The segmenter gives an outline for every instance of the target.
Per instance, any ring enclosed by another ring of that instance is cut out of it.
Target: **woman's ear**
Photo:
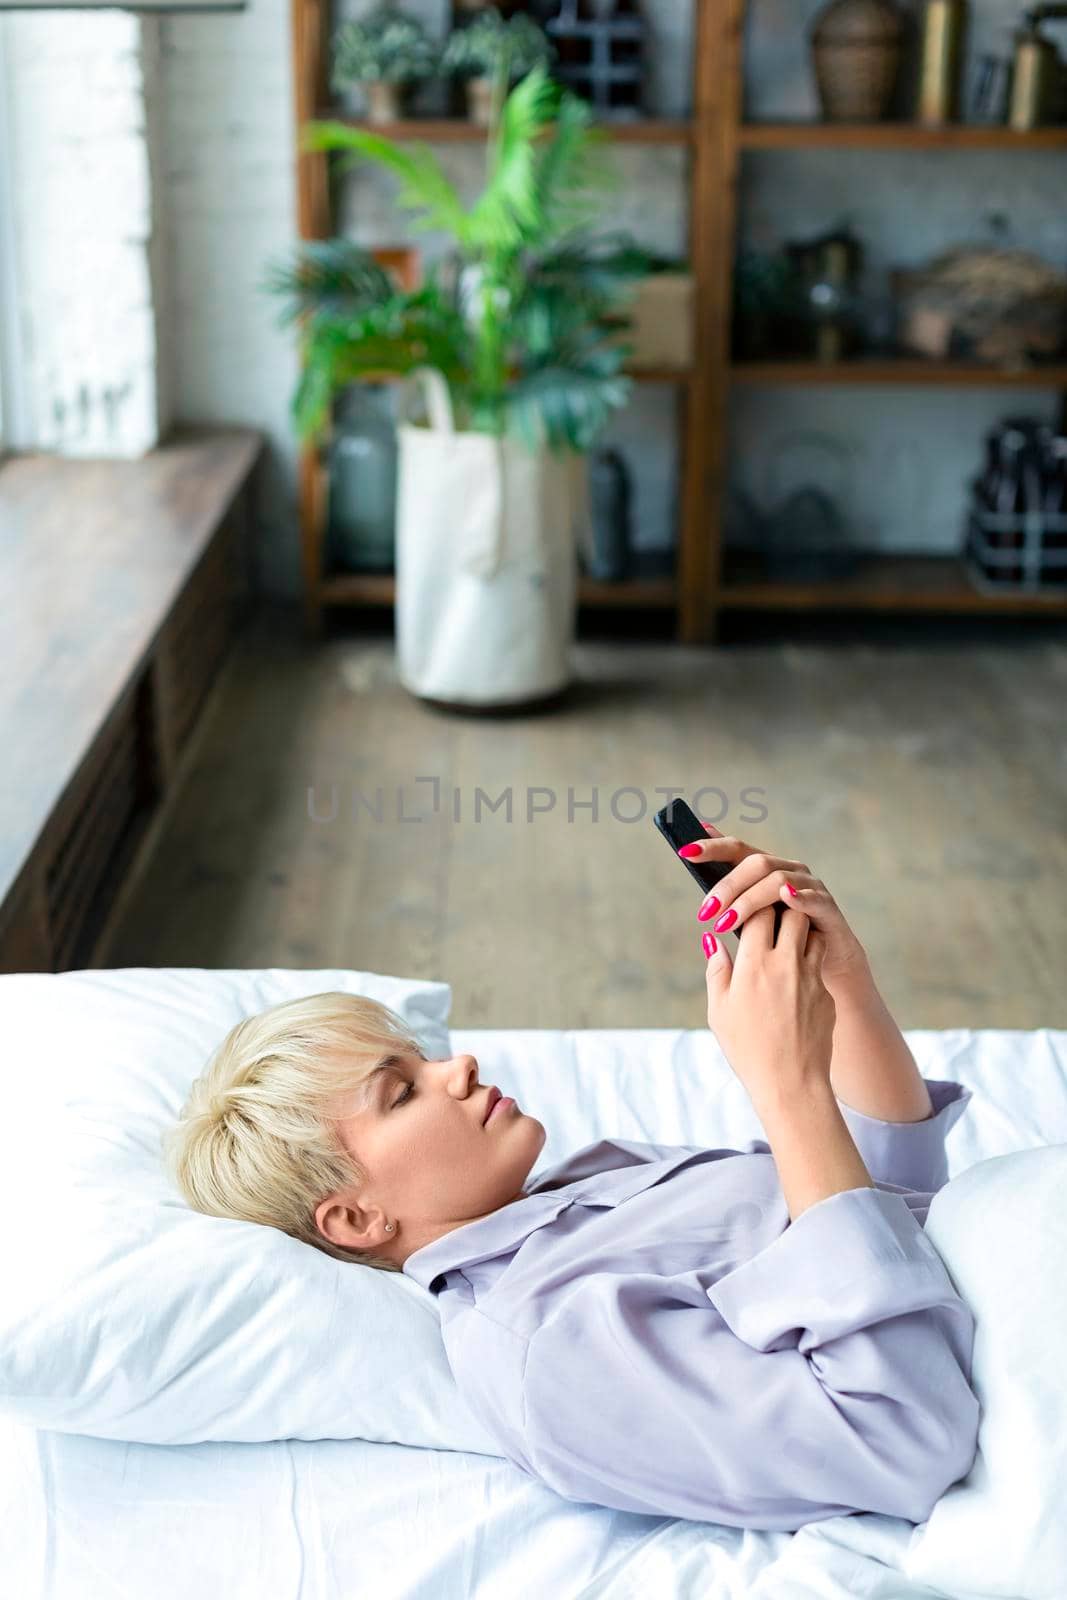
[[[318,1204],[314,1214],[317,1230],[332,1244],[349,1249],[370,1249],[385,1239],[385,1219],[377,1209],[362,1209],[352,1198],[336,1192]]]

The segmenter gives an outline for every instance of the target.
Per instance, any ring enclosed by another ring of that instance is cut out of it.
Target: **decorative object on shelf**
[[[554,6],[555,15],[545,23],[546,31],[558,49],[557,78],[593,105],[599,118],[633,119],[642,116],[647,28],[638,0],[562,0]]]
[[[438,51],[420,21],[398,11],[392,3],[377,5],[362,21],[349,21],[341,26],[334,37],[331,88],[343,92],[354,84],[363,92],[368,120],[379,124],[394,121],[401,117],[406,101],[406,90],[413,82],[431,77],[438,69]]]
[[[901,62],[903,26],[901,14],[891,0],[831,0],[818,14],[811,29],[810,40],[814,70],[824,119],[828,121],[866,122],[882,120],[889,109]]]
[[[744,248],[739,251],[734,272],[734,293],[732,351],[734,360],[748,361],[793,354],[808,354],[810,341],[807,314],[795,264],[783,250],[772,252]]]
[[[451,34],[442,55],[442,69],[465,79],[469,117],[480,126],[490,126],[496,119],[509,85],[535,68],[551,61],[555,53],[545,33],[529,15],[518,13],[506,21],[497,7],[491,5],[480,10],[472,22]]]
[[[788,244],[785,250],[795,269],[800,298],[805,310],[809,333],[809,354],[819,361],[831,363],[845,359],[859,348],[861,341],[859,285],[863,260],[862,243],[846,228],[842,228],[809,242]]]
[[[822,488],[808,486],[795,490],[765,521],[765,568],[767,577],[772,581],[793,582],[839,581],[853,574],[860,564],[859,553],[849,543],[847,524],[836,502]]]
[[[966,0],[926,0],[922,21],[917,121],[923,126],[936,127],[959,121],[962,65],[967,16]]]
[[[986,437],[986,470],[972,482],[963,549],[964,565],[972,582],[982,592],[998,593],[1007,589],[1029,592],[1067,592],[1067,439],[1039,420],[1024,418],[1008,418]]]
[[[765,539],[765,517],[756,500],[740,485],[728,481],[723,498],[722,540],[728,568],[750,570],[757,561],[761,570],[764,561],[763,550]]]
[[[1064,63],[1054,43],[1040,31],[1041,21],[1067,18],[1067,4],[1043,4],[1025,13],[1023,26],[1015,36],[1007,121],[1014,131],[1027,131],[1036,127],[1060,121],[1063,115],[1064,89]]]
[[[630,310],[631,326],[624,334],[631,346],[631,364],[637,369],[688,370],[693,362],[694,348],[694,279],[689,271],[678,269],[682,264],[664,262],[640,282]]]
[[[1000,126],[1006,122],[1012,65],[1009,59],[988,53],[978,57],[971,70],[969,100],[965,109],[968,123],[981,126]]]
[[[1005,367],[1023,367],[1059,357],[1067,347],[1067,274],[1026,252],[963,246],[942,255],[922,270],[901,270],[890,275],[900,310],[900,341],[905,350],[937,360],[958,359]]]
[[[753,464],[767,483],[764,505],[739,485],[731,486],[725,505],[725,527],[731,559],[731,580],[746,581],[752,576],[775,582],[818,582],[845,579],[858,569],[862,556],[849,539],[847,522],[842,507],[852,499],[855,458],[849,447],[834,437],[815,430],[802,430],[777,437],[767,448],[765,465]]]
[[[397,484],[397,451],[396,420],[390,403],[391,395],[384,385],[356,384],[337,398],[332,439],[327,451],[328,473],[327,545],[334,570],[388,572],[394,570]]]
[[[557,85],[539,65],[510,92],[487,142],[488,174],[483,192],[466,207],[433,152],[337,122],[311,122],[304,127],[304,147],[345,152],[348,160],[373,160],[402,180],[397,205],[415,214],[414,224],[449,233],[457,246],[450,260],[430,267],[418,292],[403,293],[351,241],[333,241],[332,282],[340,292],[310,303],[301,273],[278,272],[272,285],[290,296],[289,316],[307,315],[303,367],[292,410],[301,439],[315,438],[327,423],[331,395],[363,374],[419,375],[428,425],[401,427],[396,552],[397,653],[401,681],[414,694],[476,709],[519,704],[557,690],[569,680],[562,640],[573,634],[576,600],[576,527],[581,517],[572,456],[591,450],[609,417],[628,400],[632,386],[623,369],[630,350],[615,340],[637,283],[650,272],[650,255],[635,244],[604,243],[585,231],[601,212],[611,172],[600,159],[605,137],[591,127],[592,109]],[[463,296],[464,269],[477,269],[477,289],[468,301]]]
[[[632,484],[629,469],[623,456],[617,449],[602,447],[591,452],[588,465],[588,487],[590,511],[591,541],[584,563],[587,575],[597,581],[623,581],[630,573],[632,534],[631,518]]]
[[[630,558],[629,571],[631,579],[636,582],[646,581],[673,580],[677,572],[677,552],[673,546],[662,546],[658,546],[632,549]]]

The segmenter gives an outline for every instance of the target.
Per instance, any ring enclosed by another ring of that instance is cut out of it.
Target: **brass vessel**
[[[1038,30],[1043,19],[1067,16],[1067,5],[1040,5],[1025,15],[1024,25],[1016,35],[1008,108],[1008,124],[1015,131],[1025,131],[1055,121],[1061,107],[1063,63],[1054,44]]]
[[[959,121],[963,42],[967,16],[966,0],[927,0],[922,23],[919,90],[917,119],[923,126],[938,126]]]

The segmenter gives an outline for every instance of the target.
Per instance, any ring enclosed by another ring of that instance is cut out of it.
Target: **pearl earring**
[[[393,1232],[393,1224],[391,1223],[386,1225],[386,1231]]]

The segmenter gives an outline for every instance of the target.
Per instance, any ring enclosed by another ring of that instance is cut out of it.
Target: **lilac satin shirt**
[[[605,1140],[583,1147],[494,1214],[462,1226],[409,1255],[403,1270],[438,1297],[445,1348],[455,1379],[506,1459],[567,1499],[638,1512],[782,1531],[841,1513],[872,1511],[924,1522],[941,1493],[969,1471],[976,1453],[979,1403],[969,1383],[975,1321],[923,1229],[932,1195],[948,1180],[943,1137],[966,1108],[972,1092],[954,1081],[926,1080],[934,1114],[918,1123],[887,1123],[838,1104],[877,1187],[850,1189],[817,1202],[791,1222],[768,1143],[754,1139],[742,1151]]]

